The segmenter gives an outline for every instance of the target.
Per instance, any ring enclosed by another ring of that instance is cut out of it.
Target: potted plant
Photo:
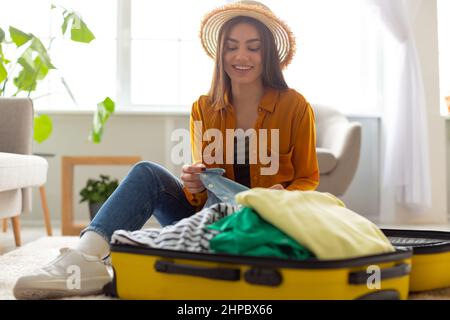
[[[118,186],[118,179],[110,180],[110,177],[106,175],[100,175],[100,179],[88,179],[85,187],[79,193],[81,197],[80,203],[88,201],[89,207],[91,221],[93,219],[100,208]]]

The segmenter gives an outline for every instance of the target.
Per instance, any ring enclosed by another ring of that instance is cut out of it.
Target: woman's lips
[[[250,72],[253,68],[252,66],[234,66],[233,64],[233,67],[234,71],[238,74],[244,75]]]

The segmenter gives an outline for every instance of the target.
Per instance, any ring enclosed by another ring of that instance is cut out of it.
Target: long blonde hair
[[[224,54],[225,42],[232,28],[239,23],[246,23],[255,26],[258,31],[261,38],[261,45],[263,66],[262,79],[264,87],[269,87],[277,89],[289,89],[282,72],[279,58],[274,38],[271,32],[264,24],[257,20],[246,16],[238,16],[224,23],[219,33],[219,40],[217,46],[215,65],[210,89],[208,94],[212,105],[218,104],[224,107],[225,103],[224,98],[225,94],[230,96],[231,90],[231,81],[224,68]]]

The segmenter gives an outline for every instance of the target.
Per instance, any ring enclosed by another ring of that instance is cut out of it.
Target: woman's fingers
[[[197,163],[193,165],[184,165],[182,168],[181,180],[182,180],[185,187],[192,193],[197,193],[203,191],[205,188],[203,184],[200,179],[199,173],[200,173],[207,168],[201,163]]]
[[[199,186],[203,186],[203,184],[201,180],[199,179],[185,179],[181,178],[181,179],[184,183],[184,185],[189,186],[193,186],[195,187]]]
[[[192,189],[203,189],[203,185],[197,183],[187,182],[184,184],[189,190]]]
[[[197,193],[203,191],[205,188],[202,183],[185,182],[184,184],[187,189],[192,193]]]
[[[200,178],[198,174],[192,174],[186,173],[182,173],[181,178],[184,181],[200,181]]]
[[[201,190],[206,189],[202,186],[204,185],[197,185],[185,184],[185,186],[188,190],[192,192],[195,191],[203,191]]]
[[[280,184],[276,184],[270,187],[269,188],[269,189],[284,190],[284,187]]]
[[[206,169],[206,168],[203,164],[200,164],[196,165],[184,165],[182,168],[182,172],[185,173],[197,174],[200,173]]]

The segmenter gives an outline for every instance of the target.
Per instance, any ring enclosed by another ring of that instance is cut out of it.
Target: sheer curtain
[[[382,205],[385,217],[392,214],[396,204],[404,206],[412,212],[422,212],[431,207],[431,184],[426,105],[424,84],[416,45],[413,32],[413,24],[419,6],[422,0],[369,0],[379,11],[380,18],[398,46],[399,56],[392,55],[387,58],[399,60],[387,62],[395,68],[390,68],[385,75],[386,80],[389,76],[395,85],[394,95],[386,99],[383,114],[383,119],[386,125],[386,152],[384,162]]]

